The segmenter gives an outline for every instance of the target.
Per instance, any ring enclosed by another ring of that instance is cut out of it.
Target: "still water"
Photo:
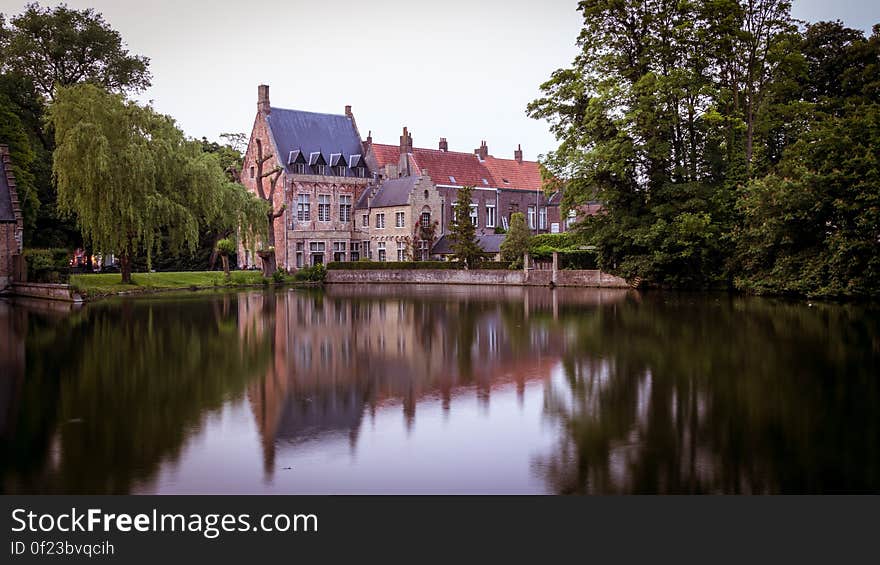
[[[105,301],[80,307],[39,301],[0,301],[0,488],[7,493],[757,493],[880,492],[880,311],[871,307],[797,303],[719,295],[640,294],[623,290],[494,288],[441,286],[334,286],[322,291],[294,290],[199,294]]]

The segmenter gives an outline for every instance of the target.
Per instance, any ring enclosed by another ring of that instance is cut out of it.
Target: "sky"
[[[539,85],[556,69],[570,65],[577,52],[575,42],[582,23],[574,0],[333,0],[328,2],[295,0],[66,0],[69,7],[97,9],[122,36],[131,52],[151,58],[152,86],[136,98],[175,118],[188,135],[216,140],[222,132],[250,132],[256,109],[257,85],[269,83],[272,106],[339,114],[350,104],[363,138],[371,131],[374,142],[397,144],[403,126],[407,126],[417,147],[436,148],[440,137],[447,137],[450,150],[470,152],[486,139],[491,155],[511,159],[517,144],[522,144],[525,159],[534,159],[557,146],[546,122],[528,118],[525,106],[540,95]],[[841,19],[846,25],[868,31],[880,21],[880,0],[794,0],[793,16],[805,20]],[[20,13],[25,1],[0,0],[0,13]]]

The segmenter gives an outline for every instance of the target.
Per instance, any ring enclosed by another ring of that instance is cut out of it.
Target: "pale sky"
[[[329,113],[343,113],[345,104],[351,104],[363,138],[370,129],[376,142],[397,144],[402,126],[408,126],[416,146],[435,148],[440,136],[448,138],[450,150],[471,152],[485,138],[493,156],[511,158],[516,145],[521,142],[525,159],[533,159],[557,146],[545,122],[529,119],[525,113],[526,104],[540,95],[539,86],[555,69],[569,65],[576,53],[575,42],[581,23],[575,0],[311,0],[67,0],[69,7],[97,9],[122,35],[132,53],[150,57],[153,87],[137,98],[176,118],[187,135],[217,139],[221,132],[249,132],[255,115],[257,84],[269,83],[273,106]],[[794,17],[807,20],[842,19],[846,25],[867,30],[880,20],[880,0],[794,0]],[[25,1],[0,0],[0,12],[11,15],[22,11]]]

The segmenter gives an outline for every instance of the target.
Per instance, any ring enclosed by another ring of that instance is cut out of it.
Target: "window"
[[[398,241],[397,246],[397,262],[401,262],[406,260],[406,244],[402,241]]]
[[[456,182],[456,180],[454,176],[449,175],[448,177],[451,183],[455,184]]]
[[[309,194],[299,194],[297,198],[297,220],[303,222],[310,220],[310,209]]]
[[[372,259],[372,255],[371,251],[370,242],[368,241],[364,241],[363,244],[363,256],[369,259]]]
[[[482,181],[483,185],[488,186],[489,184],[488,180],[486,178],[482,178]]]
[[[330,195],[318,195],[318,221],[326,222],[330,221]]]
[[[457,222],[457,201],[452,201],[451,204],[451,209],[450,220],[452,224],[458,223]]]
[[[385,214],[383,213],[379,213],[381,214],[376,214],[376,220],[375,225],[377,229],[384,229],[385,227]]]
[[[535,215],[536,211],[534,206],[529,206],[527,211],[528,215],[528,225],[530,229],[535,229],[536,225],[535,221],[536,219]]]
[[[495,205],[487,205],[486,208],[487,212],[486,223],[486,227],[494,228],[496,225],[496,209]]]
[[[358,261],[360,258],[360,252],[359,254],[360,246],[360,242],[350,242],[350,261]]]
[[[430,228],[431,222],[431,217],[430,212],[423,212],[420,217],[420,224],[423,229],[427,229]]]
[[[470,221],[474,226],[478,226],[478,204],[470,204],[469,211]]]
[[[566,228],[571,228],[569,227],[573,226],[576,221],[576,212],[574,209],[570,209],[572,210],[569,210],[568,218],[566,220]]]
[[[250,168],[250,178],[254,178],[255,176],[255,168],[256,167],[252,166]]]
[[[304,246],[303,242],[296,242],[296,268],[303,268],[303,256]]]
[[[351,221],[352,196],[348,195],[339,195],[339,217],[340,221],[347,223]]]
[[[335,167],[334,168],[334,172],[336,176],[340,176],[345,177],[346,175],[346,171],[347,167],[344,165],[339,165]]]
[[[378,248],[378,259],[381,263],[386,261],[386,246],[385,242],[378,242],[377,246]]]
[[[294,163],[293,166],[293,172],[296,174],[305,174],[305,164],[303,163]]]
[[[364,178],[365,174],[365,167],[356,167],[355,170],[356,177],[360,178]]]
[[[362,227],[369,227],[369,215],[367,214],[363,214],[362,217]]]
[[[346,261],[346,242],[333,242],[333,261]]]
[[[324,260],[325,242],[310,242],[311,262],[312,266],[320,264],[323,264]]]
[[[325,175],[326,173],[326,166],[327,165],[317,164],[313,166],[314,172],[317,175]]]
[[[426,201],[429,197],[429,192],[430,191],[426,190],[424,192],[424,198]]]
[[[400,228],[404,227],[405,223],[405,213],[403,212],[396,212],[395,217],[395,226],[399,228]]]
[[[546,229],[547,225],[547,209],[548,208],[544,207],[539,209],[539,229]]]
[[[429,247],[429,242],[425,240],[419,240],[419,248],[420,258],[423,262],[429,260],[429,252],[428,245]]]

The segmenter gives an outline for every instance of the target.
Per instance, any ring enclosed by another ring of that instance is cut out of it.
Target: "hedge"
[[[65,248],[49,248],[47,249],[26,249],[23,253],[27,266],[27,277],[30,282],[64,282],[69,276],[70,267],[69,263],[71,252]]]
[[[452,261],[421,261],[389,262],[365,261],[361,260],[356,262],[332,262],[327,264],[327,269],[332,270],[445,270],[454,270],[463,269],[463,264]],[[486,261],[478,264],[475,268],[479,270],[501,270],[508,269],[511,265],[507,262],[490,262]]]

